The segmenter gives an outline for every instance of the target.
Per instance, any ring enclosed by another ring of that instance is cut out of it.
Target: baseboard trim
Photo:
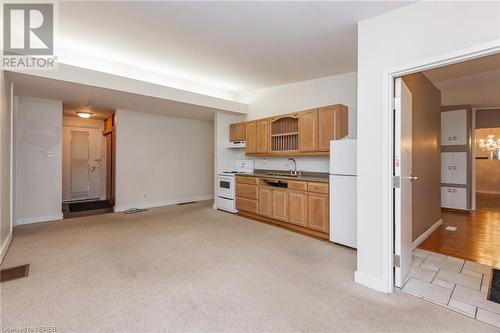
[[[9,248],[13,238],[13,232],[11,229],[10,232],[4,244],[2,244],[0,252],[0,264],[2,263],[5,256]]]
[[[63,213],[55,215],[50,216],[46,216],[31,218],[18,219],[17,221],[17,225],[29,224],[36,223],[46,222],[62,220],[63,218]]]
[[[414,250],[434,232],[443,222],[443,221],[444,220],[440,219],[436,222],[427,230],[415,240],[412,244],[412,250]]]
[[[119,206],[118,205],[114,207],[114,212],[123,212],[129,209],[134,208],[143,209],[167,206],[183,203],[195,201],[200,201],[209,200],[213,199],[213,194],[208,195],[203,195],[172,199],[160,202],[150,203],[143,203]]]
[[[386,293],[390,293],[392,291],[386,289],[386,285],[383,280],[380,279],[373,276],[367,275],[366,274],[359,271],[355,271],[354,274],[354,280],[356,283],[375,290]]]

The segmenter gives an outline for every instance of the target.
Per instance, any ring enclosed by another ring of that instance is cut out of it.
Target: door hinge
[[[397,103],[400,103],[400,98],[398,97],[394,97],[392,100],[392,109],[395,110],[396,110],[396,108],[399,104]]]
[[[393,266],[396,267],[400,268],[400,257],[399,255],[395,255],[394,253],[393,258]]]
[[[393,176],[392,180],[393,186],[393,188],[400,188],[400,176]]]

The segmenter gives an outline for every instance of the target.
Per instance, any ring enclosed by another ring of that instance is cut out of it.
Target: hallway
[[[475,211],[471,214],[447,211],[442,211],[443,224],[436,230],[418,248],[425,250],[472,261],[482,264],[500,268],[500,211],[494,211],[482,210],[480,211]],[[446,226],[453,226],[457,227],[457,231],[450,231],[446,230]]]

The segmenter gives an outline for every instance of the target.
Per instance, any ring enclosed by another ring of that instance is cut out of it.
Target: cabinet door
[[[288,222],[288,190],[273,189],[272,194],[272,218],[283,221]]]
[[[467,153],[465,152],[455,152],[450,154],[452,154],[452,160],[453,176],[452,183],[455,184],[467,184]]]
[[[263,216],[272,217],[272,194],[273,190],[269,188],[264,187],[260,187],[259,190],[259,214]]]
[[[343,105],[335,105],[326,107],[318,109],[318,151],[329,151],[330,145],[330,141],[340,139],[344,137],[348,134],[348,108]]]
[[[329,204],[328,195],[324,194],[309,193],[308,196],[307,210],[308,210],[307,222],[309,228],[313,229],[327,233],[329,232]]]
[[[451,192],[452,188],[446,187],[441,187],[441,207],[446,208],[452,208],[452,194]]]
[[[246,134],[245,133],[246,129],[245,128],[245,123],[238,123],[234,124],[230,124],[230,140],[231,142],[238,141],[245,141]]]
[[[464,188],[456,188],[452,189],[454,190],[452,194],[452,208],[462,210],[467,210],[467,190]]]
[[[256,131],[257,139],[257,152],[260,153],[268,153],[270,150],[269,145],[270,141],[269,120],[270,119],[262,119],[257,121],[257,127]]]
[[[245,126],[246,140],[246,145],[245,149],[246,153],[257,153],[257,126],[255,121],[250,121],[252,122],[247,122]]]
[[[459,110],[455,111],[447,111],[441,113],[441,145],[465,145],[467,142],[467,110]]]
[[[299,143],[299,151],[316,151],[318,147],[318,141],[317,143],[318,136],[317,132],[318,124],[318,109],[313,110],[305,111],[298,113],[298,121]]]
[[[297,191],[289,191],[289,222],[295,224],[303,226],[307,226],[307,195],[305,192]]]
[[[441,153],[441,183],[453,183],[453,162],[452,155],[453,153],[448,152],[445,152]]]
[[[467,145],[467,110],[459,110],[457,111],[449,111],[451,119],[452,126],[451,127],[451,136],[453,140],[454,145]]]

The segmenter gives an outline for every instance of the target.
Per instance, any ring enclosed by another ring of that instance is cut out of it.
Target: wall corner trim
[[[4,244],[2,244],[0,252],[0,264],[2,263],[5,256],[8,250],[13,239],[13,232],[11,229],[10,232]]]
[[[364,273],[357,270],[357,271],[354,272],[354,280],[356,283],[384,293],[388,293],[392,292],[392,287],[390,291],[387,288],[387,284],[385,281],[374,276],[368,275]]]
[[[412,244],[412,250],[414,250],[434,232],[443,222],[443,220],[441,219],[437,220],[432,226],[417,238]]]

